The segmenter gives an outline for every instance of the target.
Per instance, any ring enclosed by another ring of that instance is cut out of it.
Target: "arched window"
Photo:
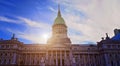
[[[24,63],[21,59],[20,64],[21,65],[25,64]]]
[[[111,61],[111,65],[114,66],[113,61]]]
[[[6,45],[7,50],[9,47],[9,45]]]
[[[118,45],[118,48],[120,48],[120,45]]]
[[[5,56],[7,56],[7,53],[5,53]]]
[[[62,65],[64,66],[65,64],[64,63],[64,59],[62,59]]]
[[[33,66],[34,64],[34,59],[33,61]]]
[[[119,61],[117,61],[117,66],[119,66]]]
[[[0,56],[2,56],[2,54],[1,52]]]
[[[4,45],[1,45],[1,48],[4,48]]]
[[[39,64],[39,60],[38,59],[37,64]]]
[[[4,61],[5,65],[6,63],[6,58]]]
[[[11,61],[9,58],[9,63],[10,65]]]

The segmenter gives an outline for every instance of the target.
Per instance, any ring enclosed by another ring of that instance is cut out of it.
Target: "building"
[[[95,45],[91,44],[87,45],[77,44],[71,44],[71,40],[70,39],[67,35],[67,27],[64,20],[61,15],[60,9],[58,6],[58,13],[57,18],[56,18],[52,27],[52,36],[49,40],[48,38],[47,44],[25,44],[17,39],[13,33],[13,35],[10,40],[6,40],[0,39],[0,66],[120,66],[120,31],[119,29],[115,29],[114,31],[116,35],[111,38],[106,33],[106,38],[102,38],[102,40]]]

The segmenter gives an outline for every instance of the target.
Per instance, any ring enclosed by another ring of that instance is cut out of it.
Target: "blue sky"
[[[23,32],[24,35],[24,31],[26,31],[28,27],[29,29],[28,25],[25,25],[24,22],[21,22],[23,21],[18,18],[20,17],[28,19],[39,22],[40,21],[44,22],[45,24],[45,22],[49,24],[52,24],[52,20],[49,18],[53,18],[52,13],[48,8],[50,4],[51,3],[52,3],[51,1],[47,0],[0,0],[0,7],[1,9],[0,14],[1,18],[0,25],[0,37],[5,39],[9,39],[11,37],[12,33],[15,33],[17,35],[21,35],[17,32]],[[21,40],[27,42],[25,43],[30,42],[32,41],[22,38],[20,38]],[[52,15],[48,17],[47,15]],[[40,30],[41,32],[43,31],[41,30]],[[50,5],[53,6],[55,5]]]
[[[13,33],[15,33],[17,38],[19,38],[19,40],[27,44],[32,43],[46,43],[47,37],[50,37],[51,35],[51,28],[55,18],[56,18],[57,12],[57,10],[58,2],[59,4],[60,2],[62,15],[65,20],[68,27],[68,35],[71,39],[72,43],[78,44],[85,43],[97,43],[95,42],[102,40],[99,38],[104,37],[105,32],[109,33],[110,37],[114,36],[113,35],[113,29],[118,28],[120,28],[120,22],[119,24],[120,19],[118,18],[120,15],[119,13],[120,11],[119,5],[120,1],[118,0],[78,0],[72,1],[74,0],[0,0],[0,38],[6,39],[10,39]]]

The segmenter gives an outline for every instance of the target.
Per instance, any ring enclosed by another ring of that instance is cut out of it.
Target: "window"
[[[9,46],[12,48],[13,48],[13,45]]]
[[[113,61],[111,61],[111,65],[114,66],[113,63]]]
[[[111,48],[110,44],[109,46],[108,44],[108,48]]]
[[[1,61],[0,59],[0,63],[1,65]]]
[[[10,52],[10,56],[12,56],[12,54]]]
[[[120,48],[120,45],[118,45],[118,48]]]
[[[74,50],[77,50],[77,48],[74,48]]]
[[[4,45],[1,45],[1,48],[4,48]]]
[[[10,65],[11,61],[9,58],[9,63]]]
[[[113,48],[116,48],[115,44],[114,46],[113,44]]]
[[[9,45],[6,45],[6,48],[9,48]]]
[[[0,56],[2,56],[2,54],[1,52]]]
[[[7,56],[7,53],[5,53],[5,56]]]
[[[4,63],[6,63],[6,59],[5,58]]]

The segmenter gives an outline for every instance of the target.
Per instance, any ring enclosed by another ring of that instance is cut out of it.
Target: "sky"
[[[19,40],[20,41],[25,43],[26,44],[37,43],[42,44],[46,44],[47,40],[47,39],[51,37],[52,26],[57,15],[58,8],[58,4],[60,4],[60,7],[62,15],[68,27],[68,36],[71,40],[73,44],[97,44],[95,43],[101,40],[101,37],[105,37],[105,33],[108,33],[110,37],[114,36],[113,30],[117,28],[118,30],[120,27],[120,18],[119,20],[120,14],[120,0],[0,0],[0,38],[2,38],[6,40],[9,40],[11,37],[13,33],[14,33]]]

